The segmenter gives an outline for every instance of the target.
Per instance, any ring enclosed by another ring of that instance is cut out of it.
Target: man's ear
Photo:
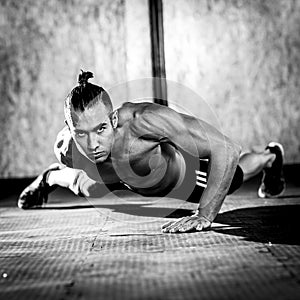
[[[118,112],[117,110],[113,112],[111,118],[112,126],[114,129],[117,128],[118,122]]]

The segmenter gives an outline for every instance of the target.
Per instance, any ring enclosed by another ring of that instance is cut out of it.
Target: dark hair
[[[106,106],[109,111],[112,111],[112,104],[109,96],[107,92],[101,87],[97,85],[92,84],[88,82],[89,79],[94,77],[92,72],[89,71],[85,72],[82,70],[78,77],[78,81],[79,85],[72,89],[72,90],[66,99],[65,104],[65,113],[67,109],[69,115],[72,106],[75,111],[79,111],[83,112],[88,106],[93,104],[97,102],[96,100],[100,101]]]

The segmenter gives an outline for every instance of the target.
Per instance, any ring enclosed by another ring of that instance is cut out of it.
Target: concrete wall
[[[95,82],[115,91],[114,104],[118,107],[123,101],[122,95],[124,88],[115,89],[116,84],[129,80],[151,76],[149,25],[148,19],[147,0],[83,0],[23,0],[0,0],[0,177],[12,177],[33,176],[55,159],[51,149],[57,132],[63,125],[63,99],[77,83],[77,76],[80,69],[92,70],[95,75]],[[264,145],[270,140],[278,140],[286,145],[287,162],[300,162],[299,145],[300,79],[300,1],[284,0],[197,0],[164,0],[165,43],[167,78],[186,85],[203,97],[217,115],[222,130],[249,150],[254,145]],[[194,97],[183,99],[170,92],[171,101],[198,116],[203,116],[203,101],[196,101]],[[131,94],[132,85],[126,90],[127,96]]]
[[[77,83],[77,76],[81,69],[94,71],[95,82],[109,88],[117,83],[138,77],[147,77],[151,76],[149,37],[146,0],[129,0],[125,2],[121,0],[89,0],[85,1],[75,0],[60,1],[56,0],[0,0],[0,98],[0,177],[11,177],[34,176],[50,163],[56,160],[53,154],[53,144],[57,133],[64,124],[63,111],[63,101],[67,94]],[[115,104],[119,105],[121,101],[115,100]],[[128,16],[136,22],[128,21]],[[141,20],[139,27],[136,20]]]
[[[257,145],[264,145],[272,140],[280,141],[285,145],[287,162],[300,162],[300,17],[300,1],[283,0],[164,0],[164,17],[166,68],[168,78],[186,85],[199,94],[217,114],[222,130],[242,145],[246,149],[251,149]],[[206,109],[201,101],[197,103],[192,99],[184,99],[185,107],[195,115],[201,115],[201,110]],[[173,97],[172,101],[184,103],[182,98]]]

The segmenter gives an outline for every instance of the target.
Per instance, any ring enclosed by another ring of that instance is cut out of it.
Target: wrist
[[[201,212],[199,209],[197,209],[195,214],[199,217],[200,217],[211,223],[213,222],[213,220],[207,216],[202,213]]]

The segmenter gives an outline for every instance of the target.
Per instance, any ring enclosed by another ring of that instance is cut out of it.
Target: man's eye
[[[105,128],[106,127],[102,127],[98,129],[97,130],[97,134],[99,134],[103,132]]]
[[[80,132],[76,132],[76,136],[80,138],[84,137],[85,135],[85,133]]]

